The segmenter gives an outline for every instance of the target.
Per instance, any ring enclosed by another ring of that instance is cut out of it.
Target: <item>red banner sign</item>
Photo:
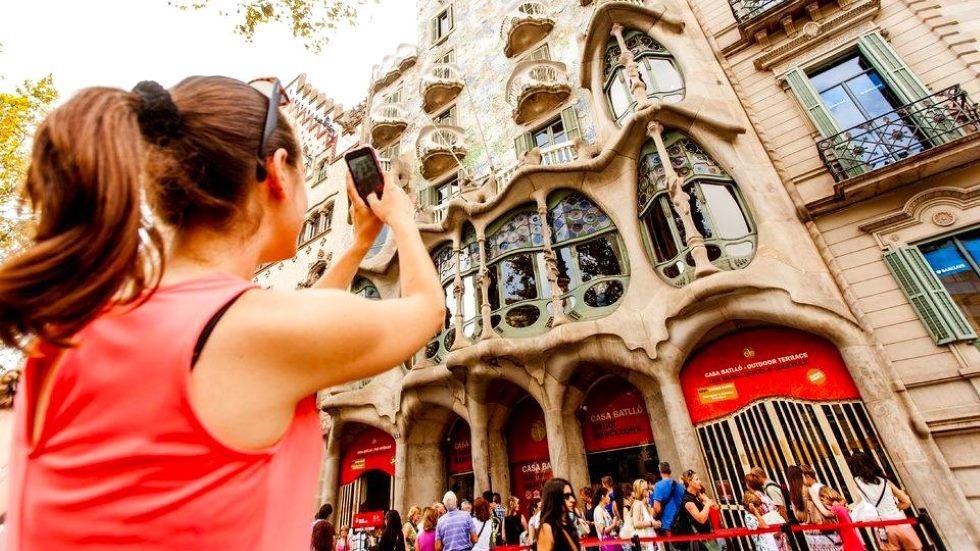
[[[535,497],[540,497],[540,491],[544,484],[553,476],[551,464],[549,460],[520,463],[511,463],[511,484],[513,491],[513,495],[526,502]]]
[[[391,435],[373,427],[369,427],[356,436],[351,443],[347,445],[342,455],[341,474],[341,484],[348,484],[366,472],[372,470],[380,470],[394,477],[395,443]]]
[[[521,463],[526,462],[548,460],[550,456],[549,453],[546,428],[543,411],[534,399],[528,398],[519,404],[511,413],[507,434],[509,459],[511,463]]]
[[[460,420],[455,423],[449,438],[448,463],[448,473],[451,475],[470,473],[473,471],[471,448],[471,436],[469,427],[466,422]]]
[[[685,367],[680,376],[686,402],[693,422],[700,423],[728,415],[758,400],[769,397],[784,397],[817,401],[859,399],[859,393],[836,347],[818,336],[788,328],[765,328],[743,331],[715,341],[696,354]]]
[[[609,379],[592,388],[584,404],[584,410],[581,416],[582,431],[586,452],[591,453],[650,444],[654,440],[645,403],[641,394],[635,387],[620,379]]]
[[[376,528],[384,526],[384,521],[385,511],[372,511],[370,512],[366,512],[358,513],[353,516],[352,525],[352,529],[363,528]]]
[[[511,468],[511,483],[513,494],[526,500],[539,495],[541,487],[552,475],[546,428],[543,411],[535,400],[528,398],[521,403],[512,411],[507,433],[508,451]]]

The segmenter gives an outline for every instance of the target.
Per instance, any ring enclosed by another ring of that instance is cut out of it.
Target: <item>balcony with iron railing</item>
[[[408,117],[404,108],[401,104],[393,103],[383,103],[376,106],[371,113],[370,127],[372,144],[376,147],[383,147],[397,139],[406,130],[408,123]]]
[[[517,124],[524,124],[552,111],[566,101],[571,94],[572,88],[565,63],[548,60],[529,60],[521,61],[516,65],[506,85],[506,100],[513,107],[512,115]]]
[[[956,85],[843,131],[818,142],[817,147],[821,159],[837,182],[844,182],[905,160],[928,155],[930,151],[968,136],[975,135],[980,131],[980,111],[975,103],[960,87]]]
[[[546,37],[553,30],[555,23],[554,18],[547,12],[545,3],[538,0],[520,0],[513,3],[503,19],[501,29],[501,36],[504,43],[504,52],[507,57],[513,57],[521,54]]]
[[[827,0],[728,0],[731,10],[743,38],[750,41],[765,41],[764,35],[779,29],[785,30],[788,35],[793,33],[793,20],[799,17],[812,17],[814,13],[818,13],[822,4],[831,3]],[[841,2],[840,7],[845,5],[849,2]]]
[[[437,177],[458,166],[467,153],[463,129],[455,126],[446,126],[441,125],[424,127],[419,135],[417,143],[417,157],[420,163],[420,170],[424,178],[429,179]]]
[[[431,113],[447,105],[457,97],[464,87],[465,82],[459,69],[455,64],[439,63],[430,66],[422,75],[421,84],[422,107],[427,113]]]

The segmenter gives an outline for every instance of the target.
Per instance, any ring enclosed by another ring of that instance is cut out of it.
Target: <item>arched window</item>
[[[683,78],[671,54],[665,47],[645,33],[631,29],[624,32],[624,40],[640,69],[640,77],[645,84],[648,98],[658,98],[665,102],[676,102],[683,99],[685,90]],[[635,110],[636,104],[630,91],[629,80],[620,58],[622,51],[616,38],[612,37],[607,43],[604,60],[604,91],[612,114],[618,125],[622,125],[625,118]]]
[[[596,309],[603,309],[615,305],[625,293],[626,257],[612,220],[590,200],[578,192],[561,191],[553,194],[549,199],[549,218],[558,267],[557,292],[561,292],[565,309],[575,317],[599,313]]]
[[[744,201],[735,182],[699,145],[681,133],[673,132],[664,135],[664,141],[673,169],[684,180],[683,187],[690,197],[690,211],[696,228],[704,238],[709,260],[719,268],[727,270],[742,268],[751,261],[756,245],[755,229]],[[653,141],[644,145],[639,162],[638,185],[639,213],[643,223],[645,239],[659,275],[674,286],[681,286],[693,280],[695,262],[691,254],[681,217],[673,207],[668,193],[664,168]]]
[[[437,270],[444,292],[446,307],[445,319],[441,330],[427,345],[425,349],[425,355],[427,359],[437,362],[444,358],[446,353],[450,348],[455,337],[453,322],[456,310],[456,302],[453,292],[453,288],[456,269],[456,264],[458,256],[450,242],[436,249],[432,256],[433,262]]]
[[[356,277],[352,283],[351,288],[351,292],[364,298],[372,300],[381,300],[381,295],[377,288],[369,279],[362,277]]]
[[[493,224],[487,238],[487,258],[490,277],[489,300],[492,312],[491,320],[492,326],[506,334],[522,333],[526,328],[533,328],[533,332],[542,332],[546,326],[547,316],[543,314],[547,300],[547,282],[543,248],[544,244],[543,221],[535,206],[523,207]]]

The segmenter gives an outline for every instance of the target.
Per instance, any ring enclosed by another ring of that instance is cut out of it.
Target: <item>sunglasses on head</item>
[[[269,104],[262,136],[257,154],[258,162],[256,173],[257,181],[262,182],[267,176],[264,158],[264,152],[270,139],[278,126],[279,108],[290,104],[290,100],[279,79],[275,77],[260,77],[252,80],[247,84],[269,98]],[[278,98],[277,102],[272,100]]]

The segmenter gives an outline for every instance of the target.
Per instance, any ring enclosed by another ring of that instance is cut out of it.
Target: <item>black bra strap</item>
[[[223,316],[230,308],[244,293],[247,289],[233,297],[214,314],[209,320],[202,331],[195,345],[191,362],[191,370],[193,370],[206,343],[218,323]]]

